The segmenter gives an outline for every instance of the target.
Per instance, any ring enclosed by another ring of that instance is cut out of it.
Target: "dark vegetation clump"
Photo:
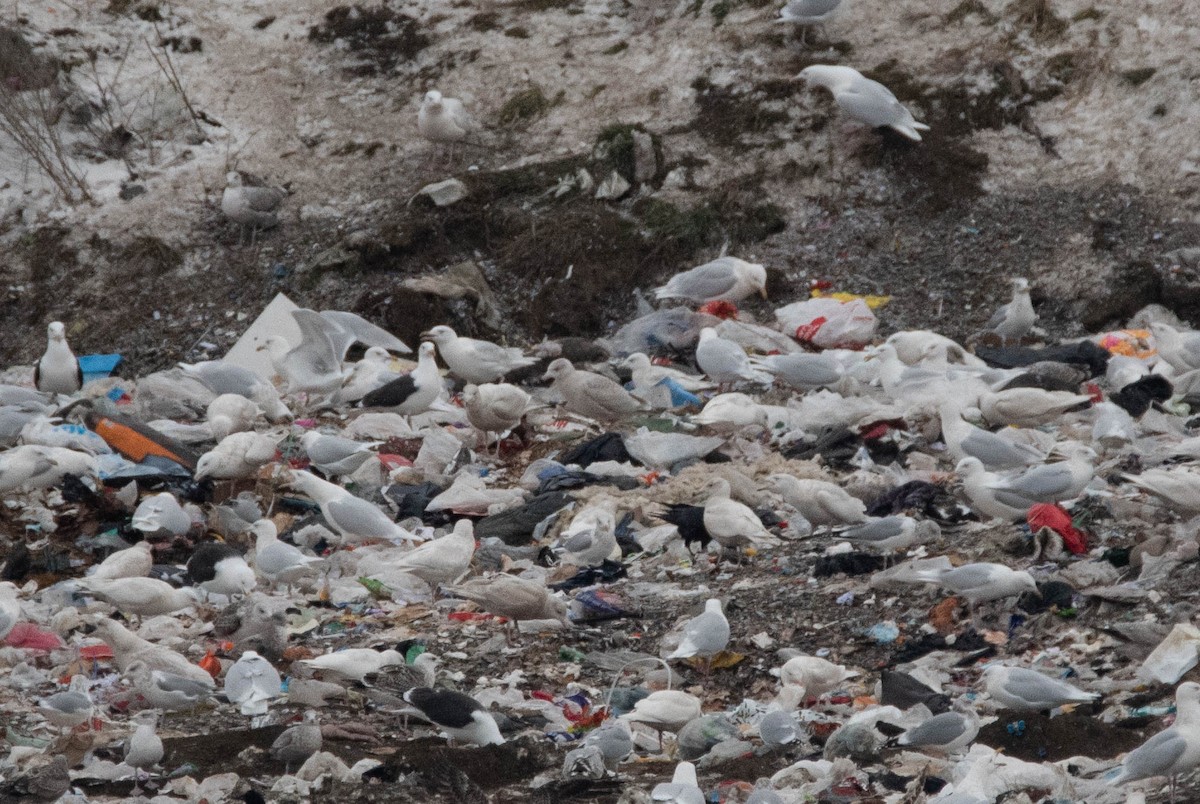
[[[417,21],[412,17],[395,11],[385,3],[374,7],[354,6],[338,6],[327,12],[322,23],[311,27],[309,31],[310,41],[326,45],[341,41],[353,57],[353,63],[346,68],[351,75],[366,76],[389,72],[399,64],[410,61],[431,42],[428,37],[420,32]]]

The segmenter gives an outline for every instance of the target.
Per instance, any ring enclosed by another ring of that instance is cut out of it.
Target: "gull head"
[[[434,342],[427,341],[423,341],[418,348],[418,360],[431,360],[435,358],[436,348]]]
[[[429,108],[433,108],[440,107],[443,99],[442,93],[437,90],[430,90],[425,93],[422,106]]]
[[[795,78],[803,81],[812,86],[821,86],[833,91],[850,85],[857,79],[861,79],[862,75],[852,68],[833,65],[812,65],[803,69]]]
[[[574,367],[567,358],[556,358],[548,367],[542,379],[545,381],[552,381],[569,374],[574,371]]]
[[[1010,280],[1016,292],[1029,292],[1030,288],[1030,284],[1028,279],[1021,277],[1017,277]]]
[[[439,346],[442,346],[456,339],[457,335],[453,329],[444,325],[438,325],[425,332],[420,333],[420,338],[424,341],[431,341]]]
[[[47,330],[48,336],[50,340],[59,341],[65,341],[65,325],[61,322],[56,321],[49,324]]]

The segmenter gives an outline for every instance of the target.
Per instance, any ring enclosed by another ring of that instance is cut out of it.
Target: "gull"
[[[681,299],[700,304],[713,301],[724,301],[739,302],[754,294],[767,298],[766,286],[767,276],[764,266],[728,256],[724,256],[673,276],[665,285],[655,289],[656,300]]]
[[[47,721],[63,730],[68,731],[88,721],[94,710],[94,704],[88,692],[89,684],[87,676],[77,674],[72,676],[68,690],[52,694],[38,702],[38,709]]]
[[[719,431],[729,431],[756,425],[763,427],[768,426],[769,420],[767,411],[750,396],[740,393],[725,393],[716,395],[709,400],[699,414],[690,418],[691,422],[707,426]]]
[[[1024,278],[1012,278],[1013,292],[1012,300],[998,309],[984,327],[984,330],[1000,336],[1003,345],[1007,346],[1010,339],[1019,342],[1031,330],[1037,319],[1030,297],[1030,288],[1028,280]]]
[[[1085,692],[1067,683],[1030,669],[993,664],[985,668],[984,673],[986,691],[992,699],[1005,708],[1016,711],[1044,711],[1068,704],[1092,702],[1100,697],[1098,693]]]
[[[150,668],[144,661],[139,660],[129,664],[124,673],[132,682],[137,693],[152,707],[166,711],[178,711],[191,710],[212,695],[212,683],[204,684],[192,679],[167,672]]]
[[[417,687],[432,687],[435,683],[439,658],[427,652],[417,656],[411,664],[390,665],[380,672],[364,674],[362,681],[364,688],[364,695],[377,703],[389,706],[404,708],[403,693]]]
[[[480,385],[467,384],[462,393],[462,401],[470,424],[483,433],[486,442],[490,433],[502,434],[516,427],[522,420],[530,403],[530,396],[518,387],[504,383],[485,383]]]
[[[194,364],[181,363],[177,364],[186,376],[198,381],[214,393],[220,395],[230,393],[242,396],[256,403],[261,409],[265,417],[272,422],[289,421],[293,415],[280,398],[277,390],[269,383],[265,382],[255,374],[246,369],[219,360],[217,361],[204,361]]]
[[[411,416],[426,412],[437,400],[443,389],[442,378],[438,370],[435,357],[435,347],[430,343],[422,343],[418,349],[418,363],[414,370],[388,382],[363,396],[359,403],[364,407],[384,407],[391,408],[400,415]]]
[[[556,550],[560,551],[563,563],[581,567],[599,566],[606,560],[620,560],[621,550],[616,538],[615,501],[606,500],[598,504],[590,505],[575,514],[567,528],[561,535]]]
[[[1124,784],[1137,780],[1160,776],[1169,777],[1171,803],[1176,801],[1176,781],[1179,775],[1190,772],[1200,764],[1200,684],[1193,682],[1185,682],[1176,689],[1176,719],[1171,727],[1156,734],[1126,756],[1120,768],[1120,773],[1111,780],[1111,784]]]
[[[465,382],[479,384],[496,381],[513,370],[532,365],[537,362],[535,358],[524,356],[519,348],[503,347],[488,341],[458,336],[452,328],[440,324],[421,334],[421,339],[432,341],[451,372]]]
[[[885,556],[889,556],[899,550],[905,550],[916,544],[933,540],[940,535],[940,529],[937,523],[927,520],[917,520],[908,516],[899,515],[867,520],[862,524],[839,533],[838,537],[847,540],[859,547],[869,548]]]
[[[1158,358],[1169,365],[1178,374],[1186,373],[1200,368],[1200,332],[1192,331],[1181,331],[1166,323],[1155,322],[1150,324],[1150,329],[1153,335]]]
[[[93,571],[88,577],[99,579],[116,579],[148,576],[153,566],[153,559],[150,542],[143,540],[126,549],[114,552],[104,559]]]
[[[301,763],[320,750],[323,742],[318,713],[312,709],[304,713],[302,722],[285,730],[275,740],[269,749],[272,757],[285,763],[285,773],[291,774],[291,768],[294,763]]]
[[[713,381],[723,386],[731,386],[740,381],[745,381],[768,385],[772,382],[771,375],[752,366],[748,356],[742,347],[734,342],[720,337],[714,328],[706,327],[701,330],[695,354],[697,366]]]
[[[732,499],[729,481],[718,477],[710,481],[706,488],[708,496],[703,505],[703,524],[709,535],[723,547],[735,548],[749,543],[760,548],[779,546],[779,540],[765,528],[757,515],[747,506]]]
[[[314,430],[303,434],[300,440],[311,463],[324,474],[338,476],[352,474],[374,455],[373,447],[379,446],[382,442],[363,443],[339,436],[323,434]]]
[[[31,491],[58,485],[68,474],[80,477],[96,477],[99,471],[96,458],[90,454],[64,448],[25,444],[0,452],[0,494],[21,491]]]
[[[460,519],[454,526],[452,530],[441,537],[424,543],[404,554],[397,560],[388,562],[389,567],[403,570],[421,579],[430,585],[436,599],[440,584],[451,583],[464,575],[468,570],[476,548],[473,524],[470,519]]]
[[[815,527],[827,527],[866,523],[865,504],[834,483],[813,479],[802,479],[783,473],[769,475],[768,480],[785,501],[795,509]]]
[[[304,393],[332,396],[342,385],[349,371],[343,368],[334,340],[340,331],[336,326],[316,311],[302,308],[290,312],[301,333],[301,343],[295,346],[280,336],[270,336],[258,347],[259,351],[267,350],[275,373],[284,380],[283,392],[287,394]]]
[[[107,617],[102,617],[95,621],[95,635],[112,648],[117,669],[123,673],[136,662],[141,661],[149,668],[177,675],[197,682],[212,688],[214,684],[213,678],[203,669],[187,660],[184,656],[170,649],[153,644],[139,637],[117,622]]]
[[[268,661],[252,650],[247,650],[226,672],[224,687],[226,698],[232,703],[239,706],[242,715],[253,716],[266,714],[270,700],[281,695],[282,689],[282,681],[278,672]]]
[[[979,407],[984,418],[993,425],[1011,425],[1023,427],[1035,427],[1057,421],[1066,412],[1092,402],[1091,396],[1083,394],[1075,394],[1063,391],[1048,391],[1038,388],[1013,388],[995,392],[980,394]]]
[[[915,120],[910,111],[901,104],[887,87],[866,77],[851,67],[826,65],[812,65],[802,70],[797,77],[813,85],[822,86],[829,89],[841,110],[853,118],[871,127],[889,127],[911,140],[920,141],[922,136],[917,132],[930,130],[928,126]]]
[[[1003,482],[1003,477],[987,471],[981,461],[974,457],[966,457],[955,466],[955,473],[962,479],[963,491],[973,512],[981,518],[1000,519],[1011,521],[1025,518],[1030,506],[1017,507],[1000,501],[992,487]]]
[[[695,764],[684,761],[678,763],[673,774],[672,781],[668,783],[660,783],[654,787],[651,793],[651,800],[655,802],[669,802],[673,804],[704,804],[707,800],[698,783]]]
[[[576,369],[567,358],[558,358],[549,364],[543,379],[553,381],[552,388],[562,396],[567,410],[578,415],[604,422],[612,422],[643,410],[645,406],[614,381],[595,373]]]
[[[34,384],[38,391],[66,395],[72,395],[82,388],[83,374],[79,362],[67,342],[64,323],[55,321],[49,324],[47,330],[48,340],[46,350],[35,365],[34,374]]]
[[[687,723],[703,715],[700,700],[687,692],[675,690],[659,690],[636,702],[632,710],[618,717],[620,721],[643,723],[658,732],[660,749],[662,745],[662,735],[664,731],[678,732]]]
[[[913,580],[920,582],[934,583],[975,604],[1020,595],[1027,591],[1038,592],[1037,584],[1028,572],[1014,569],[1002,564],[985,562],[976,562],[949,569],[922,570],[914,573]]]
[[[274,585],[281,582],[286,584],[289,597],[291,593],[291,584],[300,578],[314,573],[314,565],[323,564],[324,559],[306,554],[294,545],[280,541],[277,537],[278,532],[274,522],[269,519],[260,519],[251,524],[251,530],[255,537],[255,568]]]
[[[626,760],[634,751],[632,736],[626,724],[618,720],[608,720],[584,736],[583,745],[597,747],[600,751],[605,767],[610,771],[615,773],[620,763]]]
[[[766,746],[773,748],[787,745],[796,741],[799,735],[799,725],[795,714],[772,704],[770,709],[763,714],[757,725],[758,733],[760,738]]]
[[[233,432],[220,441],[215,448],[201,455],[196,464],[195,479],[212,478],[216,480],[228,480],[245,479],[252,476],[263,466],[275,459],[276,453],[276,440],[259,432]]]
[[[1046,456],[1032,446],[1017,442],[983,429],[963,420],[961,410],[953,400],[946,400],[939,407],[942,435],[951,457],[958,461],[968,457],[978,458],[987,470],[1022,468],[1043,461]]]
[[[564,757],[562,775],[564,779],[580,779],[599,780],[605,777],[607,770],[601,749],[597,746],[584,744],[567,752]]]
[[[814,698],[819,698],[826,694],[835,690],[847,680],[860,674],[856,671],[849,670],[845,667],[816,656],[800,655],[791,658],[779,668],[778,673],[781,684],[785,687],[802,688],[803,693]]]
[[[375,349],[403,354],[410,354],[412,349],[389,332],[352,312],[333,310],[322,310],[319,314],[326,324],[325,331],[329,334],[338,360],[344,360],[351,347],[356,343],[360,343],[368,347],[367,351]]]
[[[79,586],[98,599],[108,603],[124,614],[143,616],[154,616],[171,613],[193,606],[197,602],[194,593],[188,589],[178,589],[163,581],[154,578],[140,577],[111,579],[90,577],[84,577],[77,580]]]
[[[132,527],[146,534],[168,533],[174,536],[184,536],[191,530],[192,524],[191,518],[171,492],[163,492],[145,497],[134,511],[131,521]]]
[[[646,353],[634,352],[626,357],[621,363],[631,370],[635,390],[647,391],[668,379],[687,391],[694,392],[709,390],[714,387],[712,383],[697,375],[692,375],[670,367],[654,365]]]
[[[208,542],[198,545],[186,565],[188,576],[192,582],[205,592],[227,596],[248,594],[257,584],[256,576],[242,555],[232,546],[216,542]]]
[[[301,492],[317,503],[326,522],[346,541],[351,543],[375,540],[384,540],[393,542],[422,540],[420,536],[409,532],[395,523],[377,506],[353,495],[341,487],[323,480],[308,472],[285,470],[280,474],[285,484]]]
[[[206,420],[213,439],[219,442],[232,433],[252,430],[257,417],[263,413],[255,402],[239,394],[228,393],[219,395],[210,402],[206,411]]]
[[[977,737],[980,727],[980,721],[978,716],[971,708],[961,712],[953,711],[932,716],[908,730],[898,738],[897,745],[916,748],[933,749],[949,754],[963,750]]]
[[[15,584],[4,580],[0,585],[0,642],[6,637],[21,618],[21,607],[17,597],[18,590]]]
[[[989,488],[997,501],[1002,504],[1026,510],[1035,503],[1054,503],[1072,500],[1079,496],[1094,476],[1094,461],[1097,456],[1091,448],[1080,444],[1057,447],[1070,456],[1061,463],[1045,464],[1028,469],[1016,476],[1002,478],[989,484]]]
[[[713,657],[725,650],[730,638],[730,626],[722,610],[721,601],[715,597],[706,601],[704,612],[690,620],[684,625],[682,639],[676,649],[665,658],[672,659],[681,659],[697,657],[703,659],[705,674],[709,671]]]
[[[808,27],[822,25],[832,17],[841,4],[841,0],[790,0],[780,11],[780,16],[776,21],[782,23],[791,23],[802,27],[801,44],[805,46]]]
[[[449,145],[449,156],[453,160],[453,148],[456,143],[466,140],[471,132],[478,129],[478,124],[465,109],[461,101],[455,98],[444,97],[441,92],[435,89],[426,92],[419,108],[417,121],[419,134],[432,143]]]
[[[480,703],[470,696],[454,690],[424,687],[417,687],[403,694],[404,700],[418,709],[429,722],[440,728],[450,740],[481,746],[502,744],[504,740],[495,719],[490,716]]]
[[[567,626],[571,624],[567,616],[567,605],[547,588],[544,583],[511,575],[502,574],[491,578],[476,578],[459,585],[445,588],[448,594],[474,602],[485,611],[515,621],[528,620],[555,619]]]
[[[1138,475],[1121,474],[1123,480],[1160,498],[1172,509],[1186,516],[1191,516],[1200,512],[1200,470],[1185,466],[1180,466],[1167,469],[1149,469]]]
[[[136,723],[135,731],[126,741],[123,754],[124,763],[135,770],[135,784],[132,792],[135,797],[140,794],[140,776],[141,772],[158,764],[164,756],[164,748],[162,740],[156,733],[157,713],[152,711],[146,711],[135,714],[132,719]]]
[[[246,230],[250,231],[252,247],[258,230],[272,228],[279,223],[277,212],[287,195],[287,191],[281,188],[245,185],[242,175],[235,170],[226,174],[227,185],[223,191],[220,208],[223,214],[239,226],[239,246],[244,241]]]
[[[386,667],[406,665],[405,656],[394,648],[381,651],[368,648],[348,648],[313,658],[299,660],[300,664],[308,668],[337,678],[361,682],[366,675],[379,672]]]
[[[361,359],[353,364],[342,387],[333,398],[333,403],[349,403],[358,402],[369,393],[402,376],[391,369],[391,354],[384,348],[372,346],[368,348]]]
[[[762,356],[753,355],[749,358],[751,365],[769,373],[793,388],[801,390],[815,390],[836,385],[845,377],[846,367],[842,362],[827,354],[792,353],[794,354]]]

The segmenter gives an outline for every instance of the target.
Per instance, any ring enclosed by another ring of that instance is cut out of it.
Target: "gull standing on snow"
[[[808,28],[817,25],[824,25],[835,13],[841,4],[841,0],[790,0],[780,11],[780,15],[776,22],[794,24],[802,27],[801,44],[805,45]]]
[[[388,382],[363,396],[359,403],[364,407],[387,407],[404,416],[413,416],[426,412],[437,400],[443,389],[442,378],[438,370],[435,357],[435,346],[431,343],[422,343],[418,350],[418,363],[414,370]]]
[[[719,477],[713,479],[706,488],[708,496],[703,505],[703,524],[709,535],[723,547],[737,548],[747,543],[759,548],[779,546],[779,539],[769,532],[751,508],[731,498],[730,483]]]
[[[552,388],[562,396],[566,410],[581,416],[603,422],[612,422],[645,409],[644,405],[613,380],[595,373],[576,369],[567,358],[557,358],[548,366],[543,379],[553,381]]]
[[[294,545],[279,540],[277,528],[271,519],[260,519],[251,524],[251,530],[255,537],[255,568],[273,584],[284,582],[290,597],[292,583],[299,579],[315,572],[314,565],[325,563],[323,558],[306,554]]]
[[[34,373],[34,385],[40,391],[57,394],[72,395],[82,387],[83,373],[78,360],[72,351],[66,339],[64,324],[56,321],[49,324],[47,330],[48,337],[47,348],[35,366]]]
[[[770,386],[772,379],[771,375],[753,367],[745,350],[737,343],[720,337],[714,328],[706,327],[701,330],[695,353],[696,362],[699,368],[713,381],[724,387],[733,385],[741,381],[747,381]]]
[[[449,156],[452,161],[454,145],[467,139],[468,135],[479,127],[477,123],[466,110],[461,101],[455,98],[444,97],[440,91],[435,89],[426,91],[418,112],[418,130],[422,137],[436,144],[449,146]]]
[[[854,119],[874,128],[889,127],[911,140],[921,141],[920,131],[929,131],[929,126],[916,121],[910,111],[902,105],[888,88],[876,81],[869,79],[851,67],[826,65],[812,65],[802,70],[797,77],[813,85],[822,86],[830,91],[841,110]]]
[[[224,215],[239,226],[239,246],[244,242],[246,231],[250,230],[250,243],[253,247],[258,230],[273,228],[279,223],[277,212],[287,195],[287,191],[281,188],[257,186],[246,186],[240,172],[232,171],[226,174],[227,185],[222,193],[221,210]]]
[[[1048,710],[1068,704],[1089,703],[1100,697],[1098,693],[1085,692],[1072,685],[1030,669],[993,664],[985,668],[984,675],[987,692],[992,699],[1005,708],[1016,711],[1039,711]]]
[[[503,347],[488,341],[458,336],[452,328],[440,324],[421,334],[421,339],[433,341],[451,373],[465,382],[479,384],[496,381],[513,370],[532,365],[536,362],[535,358],[525,356],[520,349],[513,347]]]
[[[767,275],[764,266],[747,262],[734,257],[724,256],[703,265],[675,275],[664,285],[655,290],[656,299],[682,299],[695,303],[704,303],[712,301],[724,301],[739,302],[756,293],[767,299],[766,288]]]
[[[706,601],[704,612],[688,621],[683,627],[683,637],[677,648],[666,658],[671,659],[680,659],[698,657],[704,661],[705,673],[709,670],[713,657],[725,650],[730,638],[730,626],[722,610],[721,601],[715,597]]]
[[[1033,327],[1037,319],[1030,297],[1030,288],[1028,280],[1024,278],[1014,278],[1012,282],[1013,288],[1012,300],[998,309],[984,327],[984,331],[994,333],[1000,337],[1003,345],[1007,346],[1010,340],[1019,342]]]
[[[1128,754],[1120,767],[1120,774],[1112,780],[1111,784],[1123,784],[1137,780],[1160,776],[1169,776],[1171,804],[1176,800],[1176,780],[1179,775],[1190,772],[1200,764],[1200,684],[1193,682],[1185,682],[1176,689],[1176,719],[1171,727],[1156,734],[1136,749]]]
[[[303,493],[319,505],[322,515],[330,527],[349,543],[377,540],[384,540],[392,542],[423,540],[417,535],[409,532],[397,524],[378,507],[370,502],[355,496],[341,487],[323,480],[308,472],[285,470],[280,474],[284,484]]]

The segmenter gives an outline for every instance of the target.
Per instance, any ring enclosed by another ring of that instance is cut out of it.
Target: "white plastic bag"
[[[843,302],[830,298],[814,298],[795,303],[776,310],[776,317],[784,330],[792,334],[798,341],[811,343],[819,348],[860,348],[872,341],[878,325],[878,319],[866,303],[859,299]]]

